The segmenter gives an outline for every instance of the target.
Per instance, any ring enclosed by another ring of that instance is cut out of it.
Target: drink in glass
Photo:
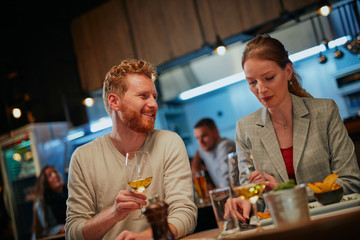
[[[200,205],[209,203],[208,198],[208,194],[207,183],[205,174],[206,173],[202,170],[193,175],[193,182],[196,193],[198,197],[199,203]]]
[[[255,219],[258,230],[262,230],[257,212],[257,207],[256,203],[259,198],[265,190],[265,179],[262,175],[262,173],[259,169],[257,174],[261,175],[260,181],[256,182],[252,182],[248,179],[250,175],[254,170],[252,166],[254,166],[253,160],[250,153],[238,153],[234,152],[228,154],[228,165],[230,185],[233,191],[240,199],[244,199],[248,200],[251,204],[253,209]]]
[[[145,151],[136,151],[134,152],[130,152],[126,154],[126,176],[128,185],[133,189],[138,192],[143,193],[150,184],[153,179],[151,162],[149,153]],[[142,213],[139,218],[145,218]]]

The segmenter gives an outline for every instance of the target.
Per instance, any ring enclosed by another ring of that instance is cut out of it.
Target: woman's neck
[[[269,108],[268,110],[272,119],[277,122],[285,123],[289,124],[288,123],[292,121],[292,102],[290,94],[284,100],[284,101],[277,106],[273,108]]]

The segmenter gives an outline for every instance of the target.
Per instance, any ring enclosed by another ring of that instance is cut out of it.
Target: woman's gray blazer
[[[333,100],[327,99],[301,98],[291,94],[293,109],[293,161],[296,179],[297,184],[319,181],[323,181],[325,177],[334,172],[339,175],[337,183],[343,186],[345,194],[356,192],[360,193],[360,172],[356,157],[352,140],[351,140],[339,114],[337,105]],[[237,151],[249,155],[249,150],[253,157],[253,161],[247,158],[250,163],[273,176],[279,182],[287,181],[288,177],[285,165],[271,120],[269,113],[265,107],[237,121],[235,139]]]

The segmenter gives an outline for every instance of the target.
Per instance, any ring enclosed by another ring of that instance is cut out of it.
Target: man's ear
[[[120,97],[117,95],[113,93],[110,93],[108,97],[108,100],[110,108],[115,111],[119,111],[120,109]]]

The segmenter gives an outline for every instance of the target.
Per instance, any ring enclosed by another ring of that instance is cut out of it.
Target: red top
[[[293,147],[288,147],[290,148],[282,149],[281,150],[281,151],[286,167],[289,179],[291,179],[295,180],[295,176],[293,164]]]

